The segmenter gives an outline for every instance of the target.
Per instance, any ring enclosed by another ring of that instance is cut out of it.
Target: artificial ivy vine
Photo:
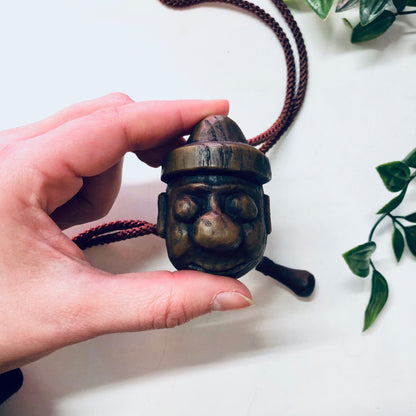
[[[335,10],[337,14],[354,8],[358,8],[359,23],[354,26],[348,19],[342,19],[352,30],[351,42],[356,43],[368,41],[377,38],[387,31],[400,16],[416,13],[416,0],[338,0]],[[335,1],[336,0],[305,0],[309,5],[321,19],[326,19]]]
[[[407,245],[408,249],[413,256],[416,256],[416,225],[410,225],[416,223],[416,212],[404,216],[392,214],[393,212],[403,201],[409,186],[410,182],[414,180],[416,176],[416,148],[401,161],[395,161],[381,165],[376,168],[387,190],[398,194],[378,211],[379,218],[375,223],[369,234],[368,241],[344,253],[343,256],[350,269],[355,275],[365,278],[372,272],[372,283],[370,299],[365,312],[363,331],[367,330],[374,322],[386,303],[388,296],[388,285],[386,280],[382,274],[376,268],[372,260],[372,256],[376,249],[376,244],[373,240],[374,233],[377,227],[385,220],[391,221],[392,227],[392,247],[397,263],[401,259]]]

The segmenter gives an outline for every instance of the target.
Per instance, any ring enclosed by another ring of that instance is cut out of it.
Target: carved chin
[[[241,277],[258,264],[261,258],[261,257],[250,258],[244,257],[235,252],[233,256],[222,256],[221,253],[211,253],[207,253],[191,256],[185,256],[180,259],[171,258],[172,262],[177,269],[188,269],[213,274],[237,278]]]
[[[221,263],[214,263],[216,264],[197,262],[199,263],[192,263],[187,266],[188,269],[213,274],[227,276],[235,278],[239,278],[248,272],[252,268],[251,264],[245,262],[234,264],[237,262]]]

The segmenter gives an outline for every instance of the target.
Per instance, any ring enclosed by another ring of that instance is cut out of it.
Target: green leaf
[[[334,0],[306,0],[306,1],[315,13],[322,19],[326,19],[333,4]]]
[[[383,13],[370,23],[366,25],[358,24],[354,29],[352,33],[351,40],[352,43],[356,43],[368,41],[374,39],[378,37],[387,31],[390,26],[394,23],[395,19],[395,14],[388,11],[384,11]]]
[[[416,168],[416,148],[415,148],[407,155],[403,161],[403,163],[404,163],[410,167],[415,168]],[[416,0],[415,1],[415,8],[416,6]]]
[[[353,30],[353,26],[349,20],[345,18],[342,18],[342,20],[346,26],[350,28],[352,30]]]
[[[414,256],[416,256],[416,226],[409,226],[411,227],[406,227],[404,228],[407,245],[408,245],[409,249]]]
[[[339,0],[336,7],[336,13],[343,12],[352,8],[356,6],[359,2],[359,0]]]
[[[416,7],[416,0],[407,0],[406,5],[407,6],[412,7]]]
[[[392,243],[393,249],[397,262],[399,262],[402,256],[405,246],[405,241],[403,236],[400,230],[396,227],[394,227],[392,238]]]
[[[387,300],[388,296],[388,285],[385,279],[378,271],[374,270],[372,277],[372,283],[371,294],[370,299],[365,312],[364,326],[363,331],[367,330],[373,323],[383,308]]]
[[[377,214],[384,214],[389,213],[399,206],[400,204],[403,200],[406,193],[407,187],[408,186],[406,186],[399,195],[394,198],[390,201],[377,212]]]
[[[376,169],[382,179],[384,184],[389,191],[393,192],[397,192],[403,189],[406,185],[409,179],[410,175],[410,170],[408,166],[404,163],[399,161],[379,165]]]
[[[406,0],[393,0],[393,3],[397,11],[398,12],[399,12],[403,11],[406,6]]]
[[[344,253],[343,257],[352,272],[356,275],[360,277],[367,277],[369,273],[370,269],[370,260],[372,255],[376,249],[376,244],[371,241],[360,245]]]
[[[360,21],[363,27],[367,25],[373,21],[379,16],[381,15],[386,7],[388,0],[360,0]]]
[[[416,212],[411,214],[410,214],[404,217],[405,220],[409,222],[416,223]]]

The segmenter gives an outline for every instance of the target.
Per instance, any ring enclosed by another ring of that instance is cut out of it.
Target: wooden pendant
[[[271,168],[267,158],[261,151],[248,144],[238,125],[226,116],[209,116],[200,122],[195,128],[186,144],[170,153],[162,167],[162,181],[167,182],[167,191],[159,195],[157,233],[165,239],[169,258],[177,270],[189,269],[238,278],[256,266],[262,260],[268,234],[271,230],[269,199],[264,193],[262,185],[271,179]]]

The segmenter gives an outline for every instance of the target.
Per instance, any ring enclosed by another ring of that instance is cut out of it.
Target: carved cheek
[[[188,230],[186,224],[180,223],[175,223],[170,228],[168,232],[167,239],[167,245],[170,256],[180,257],[188,251],[191,247],[191,243],[189,239],[189,235]]]
[[[244,232],[244,247],[248,253],[251,253],[255,255],[259,255],[263,253],[266,243],[267,235],[265,227],[263,223],[259,221],[255,221],[250,223],[244,224],[243,228]]]

